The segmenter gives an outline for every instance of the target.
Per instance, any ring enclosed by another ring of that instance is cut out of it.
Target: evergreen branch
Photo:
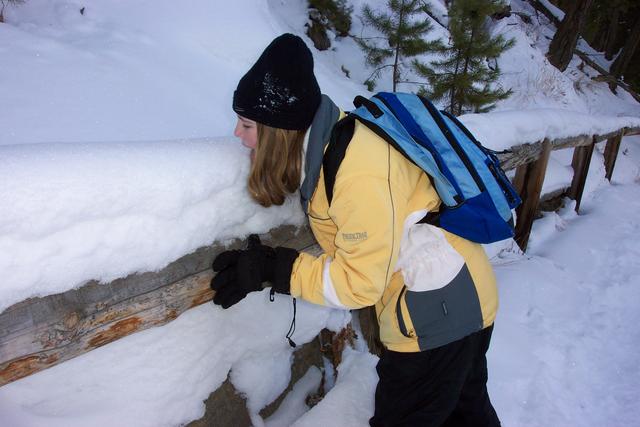
[[[429,4],[423,0],[420,3],[422,4],[424,13],[425,13],[444,29],[448,29],[433,13]]]
[[[377,77],[381,71],[382,70],[386,68],[393,67],[393,64],[385,64],[385,65],[378,67],[373,71],[365,81],[371,81],[375,74]]]
[[[350,37],[356,40],[387,40],[387,38],[382,36],[375,36],[367,37],[352,35],[350,35]]]
[[[402,80],[397,82],[399,84],[414,84],[422,86],[429,86],[429,83],[427,82],[421,82],[405,80]]]

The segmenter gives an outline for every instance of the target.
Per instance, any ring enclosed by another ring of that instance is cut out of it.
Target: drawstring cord
[[[295,324],[296,312],[296,298],[293,298],[293,317],[292,322],[290,326],[289,331],[286,336],[290,346],[294,348],[296,347],[296,344],[291,338],[296,328]]]
[[[295,348],[297,345],[291,338],[295,331],[296,327],[295,323],[296,315],[296,298],[292,298],[293,308],[293,316],[291,324],[288,332],[287,333],[286,338],[288,342],[291,347]],[[273,303],[275,299],[275,290],[271,287],[269,299]]]

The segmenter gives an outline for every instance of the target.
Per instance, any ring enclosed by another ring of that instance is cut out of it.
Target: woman
[[[425,173],[368,128],[357,121],[346,137],[351,139],[336,176],[332,201],[328,202],[323,176],[323,154],[335,124],[344,115],[326,95],[321,95],[313,70],[312,54],[300,38],[289,33],[275,39],[241,80],[234,95],[233,109],[239,115],[235,133],[252,152],[252,165],[248,185],[252,197],[264,206],[283,204],[286,196],[298,190],[312,230],[324,253],[317,257],[288,248],[271,248],[254,241],[247,250],[226,251],[217,257],[212,266],[218,274],[213,280],[214,302],[226,308],[241,300],[249,292],[262,289],[262,282],[271,282],[272,290],[326,306],[345,309],[355,309],[375,305],[380,328],[380,336],[385,348],[377,367],[379,378],[371,426],[498,426],[499,421],[488,397],[486,357],[497,307],[495,279],[489,262],[481,246],[427,224],[416,224],[428,212],[437,210],[441,201]]]

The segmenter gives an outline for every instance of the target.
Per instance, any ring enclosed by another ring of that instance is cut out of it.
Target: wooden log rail
[[[551,151],[570,148],[575,148],[572,163],[574,174],[567,196],[576,200],[576,212],[579,209],[593,151],[598,142],[607,141],[604,158],[607,179],[611,180],[620,144],[623,136],[627,136],[640,134],[640,128],[624,128],[613,132],[600,135],[582,135],[574,137],[551,140],[546,140],[533,144],[524,144],[514,147],[499,157],[505,170],[516,169],[516,173],[513,184],[521,196],[523,202],[516,211],[517,220],[515,234],[515,239],[522,250],[526,251],[532,224],[541,201],[542,188],[549,156]]]
[[[210,265],[214,256],[226,247],[215,244],[178,259],[159,272],[136,274],[105,284],[91,282],[80,288],[59,294],[25,300],[8,308],[0,314],[0,386],[65,361],[137,331],[169,322],[188,309],[209,301],[212,295],[209,285],[212,275]],[[576,172],[570,193],[579,199],[583,190],[591,152],[595,143],[606,140],[605,157],[607,177],[611,178],[622,135],[640,134],[640,128],[625,129],[603,135],[583,135],[569,138],[519,145],[498,155],[505,170],[516,169],[515,184],[523,196],[523,205],[519,208],[516,232],[518,244],[525,249],[536,209],[539,203],[549,153],[554,150],[575,147],[574,166]],[[294,247],[299,250],[318,251],[315,240],[307,227],[297,229],[288,225],[274,230],[262,237],[266,244]],[[375,331],[375,321],[364,316],[363,326],[368,325]],[[238,241],[229,247],[240,247],[242,242]],[[373,346],[376,339],[366,337]]]
[[[169,322],[188,309],[211,300],[212,292],[208,287],[213,274],[210,268],[214,256],[222,250],[238,248],[244,243],[237,241],[228,246],[215,245],[198,250],[175,261],[160,271],[132,275],[107,284],[89,283],[78,289],[40,298],[32,298],[13,305],[0,314],[0,386],[75,357],[132,333]],[[287,246],[302,250],[313,246],[315,241],[308,229],[297,230],[292,226],[282,226],[261,237],[265,244],[276,246]]]

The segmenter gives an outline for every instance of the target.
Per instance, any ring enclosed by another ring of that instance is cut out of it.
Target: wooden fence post
[[[624,135],[624,130],[619,133],[619,134],[612,138],[608,139],[606,145],[604,155],[604,159],[606,174],[606,178],[611,181],[612,176],[618,153],[622,138]]]
[[[595,137],[590,144],[585,146],[580,146],[575,148],[572,163],[572,167],[574,171],[571,187],[568,194],[570,198],[576,201],[575,211],[579,213],[579,209],[588,173],[590,163],[595,145]]]
[[[539,202],[547,166],[551,150],[551,142],[546,138],[542,143],[542,150],[539,158],[535,161],[519,166],[516,171],[516,175],[514,181],[514,185],[521,197],[522,203],[516,210],[517,216],[517,220],[515,232],[515,240],[523,252],[526,251],[527,245],[535,215]]]
[[[361,332],[370,352],[381,357],[383,350],[383,346],[380,340],[379,331],[379,325],[374,305],[360,309],[357,311],[359,319]]]

